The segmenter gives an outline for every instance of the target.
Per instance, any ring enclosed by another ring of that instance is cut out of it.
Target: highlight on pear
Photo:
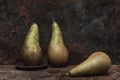
[[[111,65],[111,60],[109,56],[105,53],[100,51],[96,52],[95,52],[91,54],[88,58],[89,59],[87,59],[80,64],[75,67],[72,69],[67,73],[65,74],[68,76],[85,76],[98,75],[106,73],[109,69]]]
[[[68,51],[64,43],[61,30],[58,24],[58,23],[53,20],[52,27],[52,33],[51,38],[48,49],[48,59],[49,63],[53,66],[59,67],[60,66],[65,66],[67,64],[69,55]]]
[[[29,66],[34,65],[39,65],[42,58],[42,52],[39,42],[39,32],[38,25],[35,23],[33,23],[30,29],[25,38],[21,51],[21,57],[23,61],[25,64],[26,65],[31,65]]]

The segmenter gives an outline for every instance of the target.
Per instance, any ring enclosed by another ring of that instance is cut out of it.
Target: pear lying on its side
[[[67,48],[65,47],[63,39],[61,30],[60,29],[58,24],[56,24],[58,23],[53,20],[52,29],[52,36],[49,44],[48,51],[48,59],[51,65],[56,67],[65,66],[68,60],[69,54]]]
[[[83,62],[72,69],[67,73],[66,74],[70,76],[84,76],[99,75],[104,73],[110,68],[111,64],[111,59],[108,57],[110,56],[108,56],[103,52],[94,52],[93,54],[88,57],[88,59],[87,59]]]
[[[39,65],[42,57],[42,52],[39,42],[39,32],[38,27],[36,23],[34,23],[31,27],[25,38],[23,46],[21,51],[21,55],[23,62],[24,60],[25,65]]]

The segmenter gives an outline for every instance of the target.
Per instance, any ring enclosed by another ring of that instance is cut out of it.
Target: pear
[[[64,43],[61,30],[58,24],[56,24],[58,23],[53,20],[52,27],[52,34],[48,49],[48,60],[51,65],[56,67],[65,66],[68,60],[69,54],[67,49]]]
[[[33,23],[33,24],[30,29],[25,38],[23,46],[21,50],[21,55],[23,62],[24,60],[25,65],[34,66],[35,65],[39,65],[42,57],[42,52],[39,42],[39,32],[38,27],[36,23]]]
[[[106,56],[106,53],[99,51],[97,52],[95,52],[88,57],[88,59],[87,59],[83,62],[72,69],[67,73],[65,73],[69,76],[87,76],[96,75],[105,74],[103,73],[107,72],[111,65],[111,60],[107,54]]]

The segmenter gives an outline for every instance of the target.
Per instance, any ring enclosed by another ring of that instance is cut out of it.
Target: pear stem
[[[52,17],[52,21],[55,22],[53,15]]]

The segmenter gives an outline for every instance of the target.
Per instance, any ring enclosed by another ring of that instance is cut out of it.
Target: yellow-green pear
[[[33,24],[30,29],[25,38],[21,52],[21,56],[23,61],[24,61],[25,65],[31,65],[29,66],[39,65],[42,57],[42,52],[39,42],[39,32],[38,27],[36,23],[33,23]]]
[[[61,66],[65,66],[68,60],[69,54],[67,49],[64,43],[61,30],[58,24],[56,24],[58,23],[53,20],[52,27],[52,34],[48,49],[48,57],[49,63],[53,66],[60,67]]]
[[[111,65],[111,60],[107,54],[106,56],[106,53],[98,51],[99,52],[95,52],[88,57],[88,59],[87,59],[83,62],[72,69],[67,73],[66,74],[70,76],[87,76],[96,75],[105,74],[103,73],[107,72]]]

